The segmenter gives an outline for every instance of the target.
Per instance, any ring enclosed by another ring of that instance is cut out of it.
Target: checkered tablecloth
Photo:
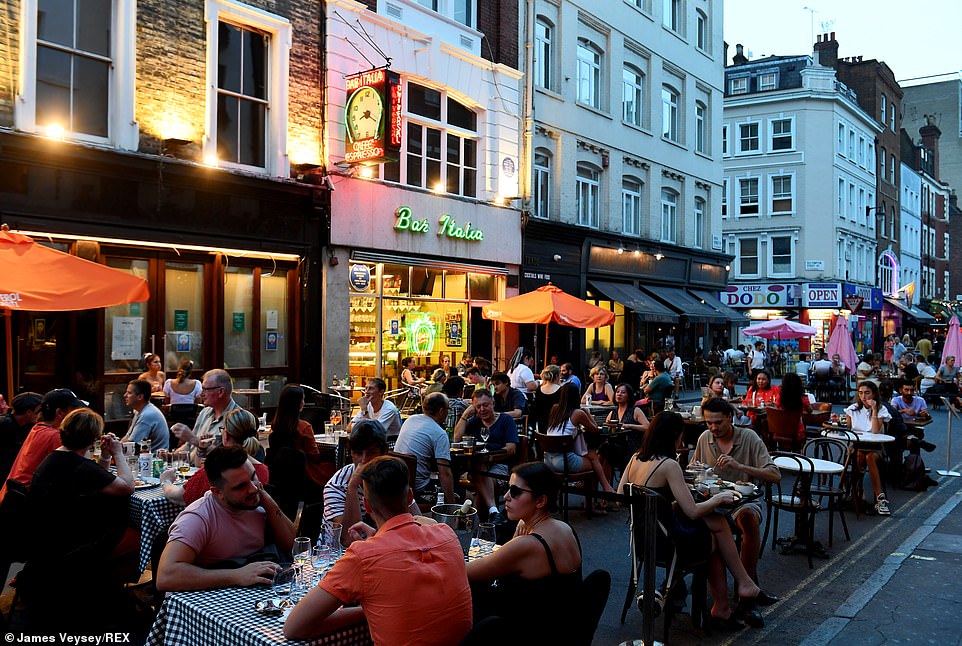
[[[146,646],[195,646],[203,644],[217,644],[221,646],[273,646],[280,643],[349,646],[370,646],[372,642],[366,622],[345,627],[309,642],[289,641],[283,635],[283,618],[276,616],[264,616],[254,611],[256,602],[270,596],[270,590],[263,585],[250,588],[231,588],[209,591],[172,593],[167,596],[156,618],[146,642]]]
[[[140,532],[139,568],[141,572],[150,564],[150,553],[152,544],[159,533],[168,529],[176,517],[185,507],[176,504],[165,498],[161,486],[136,491],[131,497],[128,512],[128,519],[131,526]]]

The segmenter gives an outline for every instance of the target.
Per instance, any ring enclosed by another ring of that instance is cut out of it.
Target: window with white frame
[[[670,86],[664,85],[662,88],[662,125],[663,137],[672,141],[679,141],[679,93]]]
[[[707,52],[710,50],[710,35],[708,27],[708,16],[700,9],[696,9],[696,47],[701,50]]]
[[[533,216],[547,220],[550,212],[550,189],[551,155],[548,150],[540,148],[535,150],[533,169],[533,195],[534,203]]]
[[[553,89],[552,74],[554,60],[552,46],[552,41],[554,30],[553,26],[545,17],[540,16],[536,19],[535,36],[534,67],[534,82],[537,86],[547,89]]]
[[[889,175],[888,175],[890,183],[896,184],[896,166],[897,160],[896,155],[892,154],[889,159]]]
[[[890,128],[892,132],[896,132],[896,106],[894,100],[890,105]]]
[[[707,109],[704,103],[696,100],[695,109],[696,124],[695,131],[695,149],[697,152],[706,153],[706,119]]]
[[[766,91],[775,90],[777,87],[777,72],[767,72],[759,74],[758,79],[758,91]]]
[[[757,216],[759,212],[759,182],[758,178],[741,178],[739,181],[739,216]]]
[[[693,246],[697,248],[702,248],[705,234],[705,223],[706,201],[700,197],[696,197],[694,201],[693,222]]]
[[[137,128],[134,119],[134,45],[136,24],[134,0],[23,0],[19,25],[23,46],[20,55],[22,77],[14,107],[16,128],[29,132],[44,131],[58,136],[101,143],[106,141],[125,149],[137,149]]]
[[[839,123],[837,127],[837,154],[844,156],[845,127],[844,124]]]
[[[879,122],[884,125],[886,123],[887,109],[887,98],[885,94],[880,94],[880,115]]]
[[[793,251],[792,236],[771,236],[769,239],[769,245],[771,253],[771,276],[788,276],[794,273]]]
[[[477,113],[444,91],[408,81],[405,99],[407,104],[404,117],[406,137],[402,145],[401,161],[384,164],[384,179],[410,185],[467,197],[476,197],[478,184],[478,136]]]
[[[848,183],[848,191],[847,212],[850,220],[857,221],[858,217],[855,207],[855,185],[852,183]]]
[[[838,179],[837,194],[837,214],[839,218],[844,218],[845,216],[844,200],[845,192],[845,183],[844,179]]]
[[[771,145],[770,147],[772,151],[785,150],[790,150],[794,148],[793,125],[793,119],[789,118],[783,119],[775,119],[770,122],[771,139]]]
[[[880,154],[879,177],[884,178],[886,172],[887,158],[887,152],[885,148],[880,148]]]
[[[735,78],[731,78],[729,82],[729,94],[734,95],[748,93],[748,77],[737,77]]]
[[[855,160],[855,133],[851,129],[848,133],[848,137],[847,158]]]
[[[642,126],[643,97],[644,79],[641,71],[629,65],[625,65],[623,69],[623,118],[626,123],[637,126]]]
[[[950,249],[949,251],[950,241],[950,234],[947,230],[944,234],[943,247],[943,254],[942,259],[947,260],[949,257]]]
[[[682,13],[682,0],[663,0],[663,22],[664,26],[673,31],[680,33],[683,18]]]
[[[866,139],[860,135],[858,139],[858,157],[857,161],[860,166],[865,166],[865,155]]]
[[[453,12],[452,16],[455,21],[472,28],[476,26],[474,0],[451,0]]]
[[[770,212],[773,214],[784,214],[793,212],[794,209],[793,186],[794,175],[776,175],[771,177],[771,203]]]
[[[879,257],[878,264],[879,283],[883,292],[887,296],[892,295],[891,292],[892,281],[895,269],[892,259],[889,254],[884,253]]]
[[[600,226],[599,198],[600,190],[600,174],[598,170],[586,163],[579,163],[577,167],[576,190],[576,212],[578,225],[596,228]]]
[[[866,195],[864,187],[858,187],[857,219],[863,226],[867,226],[868,215],[866,211]]]
[[[622,198],[622,229],[623,233],[631,235],[636,235],[640,234],[642,201],[642,187],[641,182],[632,178],[625,178],[623,181]]]
[[[676,239],[678,193],[668,189],[662,189],[661,196],[661,215],[660,242],[675,243]]]
[[[741,153],[758,152],[760,148],[759,129],[759,122],[751,122],[739,124],[738,148],[737,152]]]
[[[752,237],[738,239],[737,258],[737,272],[739,277],[755,277],[759,275],[759,242],[758,238]]]
[[[597,46],[584,39],[579,39],[577,51],[577,65],[578,101],[583,104],[600,109],[601,105],[602,59],[602,52]]]
[[[728,178],[724,178],[723,182],[721,200],[721,213],[722,219],[728,219],[728,204],[729,182]]]
[[[259,169],[276,174],[283,173],[286,168],[287,104],[290,39],[291,25],[287,19],[243,4],[225,0],[208,0],[208,68],[213,74],[208,91],[207,140],[204,146],[204,157],[225,165]]]
[[[729,128],[727,124],[722,126],[722,156],[729,156],[729,145],[728,141],[729,137]]]

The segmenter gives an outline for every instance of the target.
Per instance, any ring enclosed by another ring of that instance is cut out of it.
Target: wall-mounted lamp
[[[617,251],[619,255],[623,254],[625,251],[623,245],[620,245]]]
[[[726,272],[730,271],[731,269],[731,265],[727,264],[724,267]]]
[[[554,254],[552,258],[554,262],[559,262],[562,260],[562,256],[559,254]]]
[[[660,251],[659,251],[654,254],[655,259],[660,261],[661,260],[664,258],[664,254]]]

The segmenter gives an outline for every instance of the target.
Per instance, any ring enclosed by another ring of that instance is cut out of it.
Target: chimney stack
[[[823,66],[833,68],[837,68],[838,58],[838,43],[835,38],[835,31],[828,34],[823,34],[817,37],[817,41],[814,46],[814,50],[817,57],[817,63]]]
[[[747,57],[743,54],[743,45],[739,43],[740,44],[736,44],[736,53],[733,58],[733,65],[741,65],[747,63],[748,61]]]
[[[935,125],[936,117],[933,115],[923,115],[927,123],[919,129],[923,147],[928,150],[932,161],[932,174],[937,180],[939,177],[939,141],[941,134],[941,130]]]

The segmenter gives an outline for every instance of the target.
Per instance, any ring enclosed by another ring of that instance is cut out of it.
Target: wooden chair
[[[568,472],[567,461],[565,459],[562,473],[555,473],[556,478],[561,481],[562,515],[566,524],[568,520],[568,503],[569,485],[574,482],[582,482],[586,513],[588,518],[592,517],[593,492],[597,485],[597,479],[592,469],[585,470],[574,473]],[[574,437],[569,435],[547,435],[535,431],[535,439],[542,453],[557,453],[566,454],[574,451]]]
[[[782,409],[768,407],[766,411],[768,420],[767,426],[769,435],[768,442],[772,448],[794,452],[798,452],[802,447],[803,438],[799,438],[799,431],[802,415],[802,411],[787,411]]]

